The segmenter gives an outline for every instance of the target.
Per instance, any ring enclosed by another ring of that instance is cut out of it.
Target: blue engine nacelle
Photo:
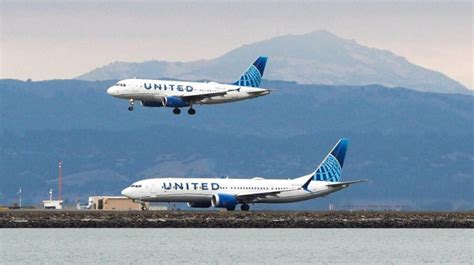
[[[186,101],[178,97],[173,96],[169,96],[164,98],[164,102],[166,107],[185,107],[189,106],[189,103]]]
[[[211,205],[211,201],[207,201],[209,202],[189,202],[187,203],[188,207],[195,208],[209,208]]]
[[[178,97],[173,96],[169,96],[167,97],[157,98],[157,100],[155,101],[143,101],[141,102],[143,106],[148,107],[179,107],[185,107],[190,106],[188,102]]]
[[[211,203],[213,207],[221,208],[225,208],[228,210],[235,210],[235,208],[238,203],[238,202],[235,195],[227,194],[214,194],[211,199]]]

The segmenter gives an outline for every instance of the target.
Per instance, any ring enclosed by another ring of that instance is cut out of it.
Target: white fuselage
[[[256,203],[282,203],[297,202],[327,195],[345,188],[352,184],[363,182],[367,180],[341,181],[341,171],[348,144],[348,138],[341,138],[312,173],[293,179],[266,179],[259,177],[248,179],[226,178],[157,178],[141,180],[124,189],[122,194],[136,201],[153,202],[187,202],[189,207],[198,208],[207,208],[211,206],[219,208],[225,208],[230,211],[234,210],[238,203],[242,211],[249,211],[249,204]]]
[[[191,95],[202,95],[206,93],[213,93],[226,92],[221,95],[206,97],[201,97],[197,96],[195,99],[191,100],[190,105],[195,104],[216,104],[243,100],[265,95],[269,94],[270,90],[259,88],[222,84],[214,82],[203,83],[199,82],[176,81],[168,80],[134,79],[127,79],[119,82],[107,90],[107,93],[115,97],[131,100],[130,99],[142,101],[160,102],[162,98],[171,96],[178,97],[183,97]]]
[[[309,185],[307,189],[300,188],[308,177],[308,175],[300,178],[288,180],[276,179],[265,179],[261,178],[247,179],[217,178],[161,178],[147,179],[136,182],[122,191],[122,194],[133,199],[148,202],[175,202],[202,203],[209,202],[214,194],[225,194],[242,196],[248,194],[263,193],[277,191],[281,192],[263,197],[250,203],[284,203],[301,201],[323,196],[342,189],[345,187],[332,188],[325,185],[329,182],[319,181],[312,181]]]

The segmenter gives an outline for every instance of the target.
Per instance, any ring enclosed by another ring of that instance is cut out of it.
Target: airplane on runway
[[[145,202],[187,202],[189,207],[200,208],[206,208],[211,207],[224,208],[230,211],[235,210],[236,205],[240,204],[240,210],[249,211],[249,204],[258,203],[285,203],[296,202],[324,196],[343,189],[352,184],[362,182],[367,180],[341,181],[341,174],[349,139],[342,138],[337,143],[314,172],[298,178],[290,179],[266,179],[258,177],[252,179],[212,178],[157,178],[141,180],[124,189],[121,194],[136,201]]]
[[[134,106],[134,101],[138,99],[144,107],[169,107],[173,108],[173,113],[179,115],[181,112],[180,108],[189,107],[188,114],[194,115],[196,112],[192,105],[201,104],[215,104],[232,102],[268,95],[271,90],[267,89],[259,88],[267,60],[267,57],[259,57],[238,80],[231,84],[224,84],[213,82],[196,82],[161,80],[139,79],[126,79],[118,82],[107,90],[108,94],[115,97],[129,100],[129,105],[128,110],[133,112]]]

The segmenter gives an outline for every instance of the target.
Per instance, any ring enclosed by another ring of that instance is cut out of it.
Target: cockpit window
[[[139,185],[133,184],[129,187],[139,188],[143,186],[141,185]]]
[[[115,85],[115,86],[119,86],[126,87],[126,84],[122,83],[118,83],[116,84]]]

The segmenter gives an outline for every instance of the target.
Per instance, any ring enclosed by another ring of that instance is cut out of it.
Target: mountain
[[[225,82],[234,81],[254,59],[261,55],[269,55],[269,60],[265,75],[266,79],[294,81],[304,84],[353,85],[363,85],[378,84],[389,87],[404,87],[421,91],[448,93],[464,93],[468,94],[472,92],[456,81],[439,72],[427,69],[411,63],[404,58],[396,55],[389,51],[366,47],[352,40],[342,39],[331,33],[324,31],[316,31],[302,35],[287,35],[239,47],[215,59],[184,63],[180,62],[150,61],[139,63],[116,62],[96,69],[76,78],[83,80],[104,80],[134,78],[172,78],[186,80],[209,80]]]
[[[16,80],[0,80],[0,126],[0,205],[13,203],[19,185],[23,188],[24,203],[37,204],[48,196],[49,188],[56,188],[57,162],[63,160],[64,184],[63,195],[70,203],[78,199],[86,201],[88,196],[100,194],[119,194],[121,189],[138,179],[156,176],[208,177],[213,176],[249,177],[258,176],[282,178],[295,177],[311,172],[340,137],[347,137],[351,139],[343,173],[343,180],[366,178],[370,181],[323,198],[294,204],[256,206],[261,209],[326,209],[330,202],[338,208],[357,207],[400,207],[410,210],[472,210],[474,203],[474,165],[473,116],[474,96],[428,93],[399,88],[388,89],[381,86],[346,86],[300,85],[293,82],[265,81],[262,86],[277,89],[271,95],[238,103],[197,107],[197,116],[173,115],[170,109],[137,107],[135,112],[127,111],[127,102],[110,97],[104,91],[116,81],[99,81],[57,80],[38,82],[24,82]]]

